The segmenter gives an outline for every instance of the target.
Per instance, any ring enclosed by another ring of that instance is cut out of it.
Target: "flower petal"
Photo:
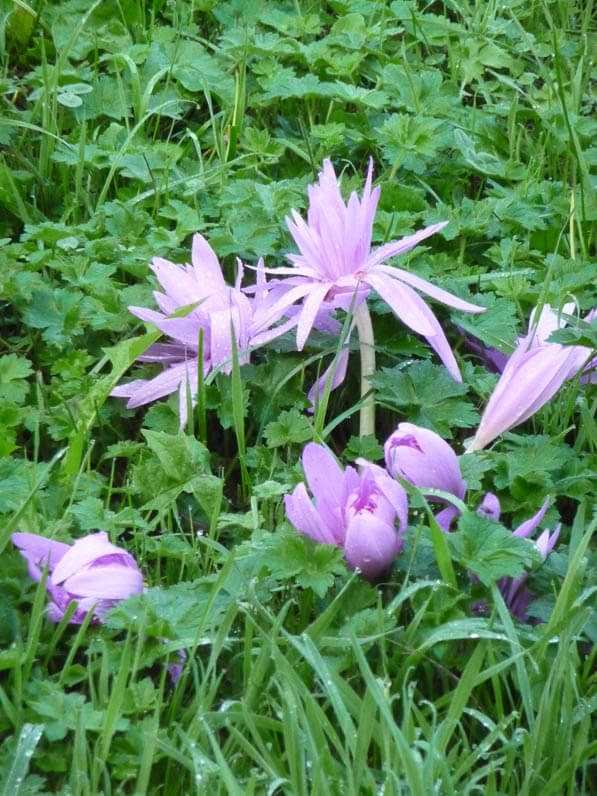
[[[304,483],[298,483],[292,494],[283,496],[287,516],[296,529],[308,536],[316,542],[336,545],[338,541],[332,531],[324,521],[308,496]]]
[[[396,532],[395,528],[377,517],[371,512],[364,510],[355,515],[350,521],[347,528],[344,547],[346,562],[353,568],[359,568],[365,577],[376,577],[388,568],[403,546],[403,542]]]
[[[85,536],[76,541],[59,561],[53,571],[50,579],[53,584],[59,584],[68,578],[80,569],[92,563],[98,558],[104,556],[122,556],[122,560],[128,560],[130,566],[137,567],[133,557],[120,548],[110,543],[107,534],[103,531]]]
[[[140,594],[143,589],[143,578],[140,571],[117,563],[107,565],[87,568],[76,572],[65,580],[64,586],[71,594],[100,599],[124,599],[134,594]]]
[[[463,312],[475,313],[485,312],[486,308],[473,304],[458,297],[453,294],[434,285],[430,282],[403,269],[390,266],[380,266],[375,267],[375,272],[384,273],[403,282],[440,302]]]
[[[404,253],[415,247],[419,243],[437,232],[446,226],[449,222],[445,221],[427,227],[415,233],[398,240],[390,242],[372,251],[366,262],[365,267],[368,269],[380,264],[391,257]]]
[[[401,320],[414,331],[425,336],[433,336],[436,332],[435,327],[429,323],[428,317],[431,312],[425,303],[415,291],[407,285],[385,274],[370,272],[364,276],[364,281],[375,289],[377,293],[381,296]]]

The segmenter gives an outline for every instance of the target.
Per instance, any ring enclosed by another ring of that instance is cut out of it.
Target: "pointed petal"
[[[200,233],[196,233],[193,237],[192,244],[192,262],[197,284],[201,287],[203,295],[210,295],[214,293],[222,293],[227,290],[227,286],[225,282],[219,262],[213,250],[207,241]]]
[[[442,303],[464,312],[484,312],[486,308],[471,303],[460,298],[449,292],[439,288],[426,280],[400,268],[380,265],[373,269],[377,272],[384,273],[397,279],[419,290],[434,299]]]
[[[525,538],[532,534],[543,519],[549,505],[550,496],[548,494],[543,505],[537,513],[517,527],[513,532],[513,535]]]
[[[131,394],[126,408],[134,408],[161,398],[174,392],[179,386],[181,381],[187,377],[187,372],[191,385],[197,378],[197,367],[196,360],[189,360],[179,364],[171,366],[150,380],[135,380],[135,392]],[[122,386],[130,389],[131,384]]]
[[[201,295],[197,290],[197,283],[186,270],[183,266],[178,265],[159,257],[156,257],[152,260],[151,267],[167,296],[178,306],[183,306],[199,299]]]
[[[386,302],[400,319],[412,330],[424,336],[430,336],[435,334],[436,330],[433,325],[429,323],[428,317],[431,312],[425,303],[415,291],[405,284],[385,274],[369,272],[364,279]]]
[[[527,351],[520,345],[509,359],[500,378],[489,399],[475,436],[467,448],[467,452],[481,449],[502,433],[523,422],[542,407],[557,391],[570,375],[570,363],[575,353],[569,354],[570,350],[556,344],[547,344]]]
[[[396,241],[392,241],[374,250],[370,255],[365,265],[367,269],[380,264],[391,257],[404,253],[415,247],[418,243],[434,234],[446,226],[449,222],[445,221],[427,227],[413,234]]]
[[[340,352],[337,361],[332,360],[331,364],[314,384],[309,391],[308,398],[313,406],[307,411],[314,412],[315,394],[317,393],[319,404],[321,402],[327,383],[334,367],[331,383],[331,390],[335,389],[342,384],[346,376],[349,354],[348,346],[345,345]]]
[[[311,289],[304,302],[303,307],[300,313],[297,328],[297,349],[301,351],[311,330],[322,303],[328,291],[329,287],[327,283],[312,285]]]

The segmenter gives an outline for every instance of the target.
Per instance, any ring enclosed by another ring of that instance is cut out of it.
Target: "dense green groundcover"
[[[597,305],[595,288],[597,221],[596,24],[592,0],[332,0],[95,0],[4,0],[0,5],[0,279],[2,310],[0,322],[0,762],[3,792],[14,794],[484,794],[591,794],[597,787],[596,589],[597,549],[593,541],[597,457],[596,386],[571,379],[542,411],[483,451],[460,457],[471,508],[490,490],[500,497],[504,527],[511,530],[552,499],[541,528],[563,527],[555,551],[530,576],[535,624],[511,617],[494,581],[529,564],[483,526],[463,526],[442,544],[432,535],[420,496],[412,495],[406,547],[380,582],[371,584],[347,568],[339,548],[313,544],[289,525],[281,498],[303,478],[299,459],[306,441],[324,441],[345,465],[360,456],[379,461],[383,441],[401,420],[435,429],[461,453],[497,380],[456,327],[509,354],[534,305],[575,301],[581,314]],[[154,307],[151,257],[186,263],[193,232],[206,236],[233,284],[237,258],[280,266],[294,246],[283,220],[293,207],[302,213],[325,156],[334,162],[345,196],[361,188],[370,157],[381,196],[373,232],[376,245],[445,219],[451,224],[400,260],[401,266],[488,310],[477,317],[434,306],[463,370],[463,384],[454,383],[422,338],[408,332],[378,297],[371,301],[377,352],[375,437],[358,438],[359,357],[353,353],[348,378],[331,396],[325,417],[307,413],[306,391],[336,352],[337,339],[319,331],[298,354],[293,332],[254,352],[251,364],[207,378],[204,399],[180,431],[176,395],[133,411],[108,393],[124,378],[155,375],[156,365],[131,365],[148,343],[128,305]],[[47,591],[31,579],[9,536],[17,530],[69,542],[100,529],[137,558],[147,589],[117,606],[105,624],[54,624],[46,618]],[[166,669],[182,647],[188,655],[176,687]]]

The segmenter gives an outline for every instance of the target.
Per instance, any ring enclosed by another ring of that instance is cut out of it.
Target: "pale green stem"
[[[361,399],[372,390],[370,379],[375,371],[375,349],[373,329],[370,315],[366,301],[363,301],[354,313],[354,317],[359,337],[361,364]],[[375,402],[372,394],[360,411],[360,429],[359,434],[361,438],[367,435],[375,435]]]

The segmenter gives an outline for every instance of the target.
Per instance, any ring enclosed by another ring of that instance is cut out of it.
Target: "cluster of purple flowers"
[[[296,345],[301,351],[313,327],[338,332],[340,325],[331,315],[335,309],[357,309],[373,288],[388,304],[405,325],[426,339],[456,380],[462,380],[456,360],[439,322],[417,291],[463,312],[480,312],[484,309],[461,299],[415,275],[384,263],[391,257],[405,253],[448,224],[443,221],[371,251],[373,221],[380,193],[379,187],[372,189],[372,162],[360,201],[354,191],[345,205],[331,161],[325,160],[318,184],[309,186],[309,206],[306,223],[294,210],[292,219],[285,219],[300,253],[288,255],[293,266],[265,269],[261,259],[258,264],[256,285],[242,289],[243,264],[238,260],[238,275],[234,288],[226,285],[218,259],[204,237],[197,233],[192,240],[191,265],[178,265],[156,256],[150,265],[164,291],[153,293],[160,312],[140,307],[128,307],[137,318],[155,324],[173,342],[153,344],[139,360],[163,364],[165,370],[151,380],[138,379],[115,388],[111,395],[129,398],[127,407],[138,407],[178,390],[181,426],[186,422],[188,394],[194,402],[197,393],[199,335],[203,333],[203,374],[217,368],[227,372],[231,368],[232,334],[242,362],[247,362],[251,350],[296,327]],[[345,376],[347,355],[345,351],[333,385],[338,386]],[[269,283],[266,272],[276,275]]]
[[[343,472],[331,454],[321,445],[310,443],[304,449],[302,463],[307,483],[314,499],[313,503],[303,483],[299,483],[291,494],[285,496],[286,514],[295,528],[317,542],[337,545],[342,548],[348,565],[359,569],[365,577],[375,578],[384,573],[402,548],[407,527],[407,495],[398,478],[417,486],[430,501],[447,501],[426,490],[440,490],[462,501],[466,495],[467,485],[462,475],[458,458],[452,448],[436,432],[408,423],[401,423],[385,442],[385,468],[360,459],[361,473],[349,466]],[[499,587],[513,614],[524,620],[528,619],[526,611],[532,596],[526,585],[527,575],[520,578],[501,578]],[[513,531],[513,535],[526,538],[534,532],[542,520],[549,503],[548,497],[541,509]],[[498,520],[501,512],[499,501],[495,495],[487,493],[476,511],[488,518]],[[560,531],[559,525],[554,532],[544,531],[535,543],[544,560],[554,547]],[[461,510],[451,503],[434,516],[444,532],[449,532],[451,523]]]
[[[387,261],[406,252],[445,227],[447,222],[438,222],[404,238],[371,249],[373,222],[380,194],[380,187],[372,187],[373,167],[370,162],[361,198],[354,191],[345,203],[332,164],[326,159],[317,183],[308,187],[309,203],[306,222],[295,210],[286,221],[299,253],[287,255],[292,265],[268,270],[259,259],[255,284],[242,288],[244,265],[239,259],[235,286],[226,284],[218,258],[200,233],[193,237],[190,265],[179,265],[156,256],[150,266],[163,290],[153,292],[158,310],[130,306],[133,315],[159,328],[171,341],[152,345],[139,360],[163,365],[163,370],[151,379],[136,379],[116,387],[111,395],[128,398],[127,407],[137,407],[178,391],[181,427],[186,424],[188,407],[196,402],[200,367],[204,378],[215,369],[230,373],[234,347],[242,364],[248,362],[251,350],[296,327],[296,347],[301,351],[313,327],[337,334],[342,326],[333,314],[337,309],[358,311],[374,290],[409,329],[426,339],[455,380],[462,380],[455,356],[439,323],[419,293],[465,313],[484,310]],[[408,522],[407,496],[400,479],[419,487],[425,498],[443,504],[435,518],[444,532],[449,532],[468,490],[455,451],[433,431],[403,422],[384,444],[385,468],[362,459],[343,470],[323,445],[308,443],[301,459],[310,494],[303,482],[284,498],[287,516],[296,529],[317,542],[336,545],[343,549],[347,564],[370,579],[382,575],[402,549]],[[511,356],[474,345],[501,374],[467,452],[479,450],[538,411],[569,378],[592,379],[596,362],[588,348],[551,343],[548,336],[566,322],[547,304],[531,315],[528,333],[520,338]],[[47,567],[48,616],[60,622],[74,600],[77,605],[69,621],[81,624],[91,611],[91,622],[98,623],[115,602],[143,591],[142,575],[132,555],[108,542],[107,534],[99,531],[68,545],[32,534],[17,533],[11,538],[27,561],[30,576],[39,582]],[[514,614],[525,621],[531,596],[524,577],[499,581],[501,592]],[[309,393],[313,401],[330,377],[332,389],[341,383],[347,371],[348,347],[337,358],[335,372],[326,371]],[[538,513],[513,531],[516,536],[529,537],[541,522],[548,506],[548,499]],[[544,531],[535,543],[544,559],[552,549],[559,535],[559,526],[552,532]],[[499,520],[500,501],[489,492],[476,511]],[[179,663],[171,670],[174,680],[181,673]],[[454,503],[438,495],[437,491],[453,496]],[[585,320],[592,320],[597,311],[590,312]]]

